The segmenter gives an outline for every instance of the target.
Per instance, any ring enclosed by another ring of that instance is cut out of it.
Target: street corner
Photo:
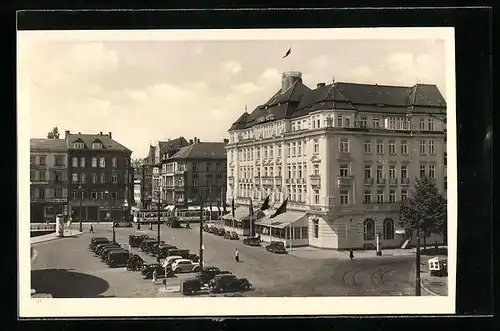
[[[422,289],[429,294],[433,296],[448,296],[448,277],[443,277],[431,276],[427,273],[421,274],[421,283]]]

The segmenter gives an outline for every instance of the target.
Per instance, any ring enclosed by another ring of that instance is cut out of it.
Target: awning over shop
[[[200,210],[200,206],[188,206],[188,208],[186,209],[191,210]]]
[[[254,212],[253,218],[254,220],[258,220],[266,216],[266,214],[262,211],[259,209],[255,209]],[[248,208],[247,209],[248,214],[241,220],[245,221],[250,219],[250,216]]]
[[[235,220],[240,220],[249,214],[249,208],[245,206],[240,206],[242,207],[237,207],[235,210]],[[223,216],[222,218],[228,220],[232,220],[232,213],[230,210],[229,213]]]
[[[273,214],[269,214],[264,217],[256,222],[256,225],[267,226],[267,227],[271,226],[273,228],[284,228],[290,225],[303,220],[307,217],[307,213],[295,212],[286,212],[271,219],[270,216]]]

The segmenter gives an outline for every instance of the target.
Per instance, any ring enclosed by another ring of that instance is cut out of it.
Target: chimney
[[[102,136],[103,134],[102,130],[99,134],[100,135]]]
[[[189,145],[192,145],[193,143],[193,139],[189,139]]]
[[[317,88],[324,87],[325,87],[325,83],[321,82],[323,83],[317,83]]]
[[[282,82],[281,93],[282,93],[286,92],[296,81],[302,82],[302,76],[301,72],[291,71],[289,72],[284,72],[282,75]]]
[[[332,84],[336,83],[335,82],[335,77],[332,77]]]
[[[66,130],[65,133],[65,139],[68,138],[69,134],[70,134],[70,130]]]
[[[198,143],[199,142],[197,137],[194,137],[194,143]]]
[[[223,139],[223,141],[226,145],[227,144],[229,143],[229,139],[225,139],[227,138]]]
[[[112,138],[112,132],[108,132],[108,135],[111,140]]]

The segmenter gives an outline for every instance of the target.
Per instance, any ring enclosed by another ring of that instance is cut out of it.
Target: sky
[[[307,86],[314,88],[318,82],[330,83],[336,81],[410,86],[416,83],[436,84],[445,98],[445,49],[443,40],[422,39],[418,40],[262,40],[222,41],[122,40],[96,40],[91,41],[71,40],[38,40],[19,47],[18,56],[19,91],[29,91],[29,119],[30,138],[43,138],[56,125],[63,137],[65,130],[84,133],[113,132],[113,138],[133,151],[132,158],[146,157],[151,142],[184,136],[188,140],[196,136],[202,141],[223,141],[231,124],[245,111],[245,106],[251,111],[268,100],[280,87],[282,71],[300,71]],[[291,54],[286,59],[281,58],[291,46]]]

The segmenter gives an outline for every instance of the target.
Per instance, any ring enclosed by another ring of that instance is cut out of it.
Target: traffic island
[[[421,286],[424,291],[431,295],[438,296],[448,296],[448,276],[431,276],[429,268],[429,260],[435,257],[430,256],[425,258],[421,266]]]

